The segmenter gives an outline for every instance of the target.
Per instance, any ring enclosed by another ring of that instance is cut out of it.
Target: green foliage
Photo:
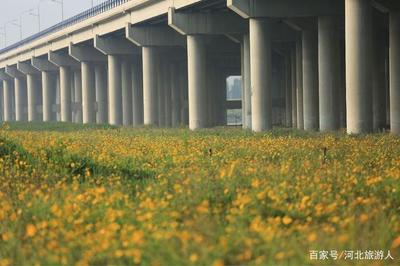
[[[309,250],[340,250],[391,249],[394,257],[399,259],[400,233],[399,213],[400,199],[400,138],[389,135],[348,136],[342,133],[325,134],[282,129],[256,134],[236,128],[207,129],[191,132],[187,129],[117,128],[104,126],[45,123],[30,124],[12,123],[3,126],[0,132],[0,265],[74,265],[270,265],[304,265],[322,263],[309,260]],[[343,260],[335,262],[331,260],[326,265],[349,263]],[[376,261],[361,261],[362,265],[380,263]]]

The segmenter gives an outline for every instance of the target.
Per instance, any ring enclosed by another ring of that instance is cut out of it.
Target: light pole
[[[61,13],[62,21],[64,20],[64,0],[49,0],[52,2],[60,4],[61,9]]]
[[[20,34],[20,40],[22,40],[22,15],[20,15],[19,20],[19,24],[17,19],[10,21],[10,25],[11,24],[19,28]]]
[[[6,48],[7,45],[7,25],[10,24],[16,23],[15,22],[15,20],[11,21],[9,21],[5,22],[3,26],[4,32],[4,42]]]
[[[48,1],[59,4],[61,9],[61,16],[63,22],[64,19],[64,0],[47,0]],[[40,17],[40,6],[41,2],[46,1],[46,0],[40,0],[38,6],[38,14]]]
[[[37,9],[37,13],[34,12],[34,9],[31,9],[27,11],[27,14],[34,17],[37,17],[38,21],[38,29],[39,33],[41,29],[40,18],[40,11],[39,6]]]
[[[30,9],[25,11],[24,11],[20,13],[19,21],[19,25],[16,25],[14,22],[13,24],[20,27],[20,37],[22,40],[22,35],[23,17],[25,14],[39,18],[38,19],[38,27],[40,32],[40,17],[39,13],[34,13],[34,9]]]
[[[22,28],[21,21],[21,17],[20,15],[20,19],[19,24],[17,19],[16,19],[9,21],[4,24],[4,29],[6,35],[7,24],[13,25],[19,28],[20,30],[20,40],[22,40]]]
[[[4,26],[0,27],[0,29],[2,29],[1,33],[0,31],[0,35],[2,35],[4,39],[4,49],[6,46],[6,34],[5,27]]]

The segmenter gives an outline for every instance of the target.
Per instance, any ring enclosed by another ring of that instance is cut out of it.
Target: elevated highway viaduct
[[[130,126],[150,125],[164,127],[188,125],[191,130],[227,124],[227,109],[242,109],[243,127],[257,132],[269,130],[276,124],[306,130],[332,131],[346,128],[348,133],[368,133],[388,129],[397,135],[400,130],[400,2],[395,0],[110,0],[17,43],[0,50],[1,109],[0,116],[3,121],[59,121],[81,123],[101,123]],[[238,101],[226,101],[226,78],[233,75],[240,75],[242,79],[242,99]]]

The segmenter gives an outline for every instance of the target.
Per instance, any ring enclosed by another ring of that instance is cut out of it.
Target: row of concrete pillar
[[[383,130],[389,120],[392,133],[400,133],[400,13],[396,11],[389,14],[389,51],[385,54],[385,44],[382,37],[373,35],[374,26],[372,16],[373,10],[370,1],[356,0],[354,1],[345,1],[345,36],[340,36],[338,17],[324,16],[318,17],[316,28],[301,28],[301,38],[287,54],[286,79],[287,83],[286,96],[286,125],[301,129],[328,131],[337,130],[341,127],[347,127],[347,133],[366,133]],[[271,101],[271,44],[272,20],[267,18],[250,18],[250,47],[251,91],[249,84],[245,89],[251,96],[251,107],[245,107],[245,113],[251,113],[252,126],[248,121],[246,126],[256,131],[268,130],[272,128]],[[386,101],[386,91],[388,89],[390,101],[387,105],[391,118],[387,120]],[[386,61],[390,62],[388,68],[384,68]],[[379,29],[374,31],[382,34]]]
[[[153,71],[145,67],[142,74],[141,58],[137,57],[132,60],[124,60],[116,56],[108,55],[107,65],[89,62],[81,62],[80,68],[75,68],[65,65],[60,66],[58,71],[41,71],[40,75],[29,74],[24,77],[22,72],[15,76],[11,76],[9,70],[5,72],[13,78],[3,80],[2,99],[2,105],[5,121],[56,121],[56,112],[60,114],[59,121],[66,122],[111,124],[112,125],[143,125],[145,119],[147,125],[160,125],[177,126],[184,122],[187,116],[185,112],[184,75],[178,75],[184,69],[183,65],[176,63],[169,65],[165,62],[162,66],[157,63],[158,57],[154,57],[155,62]],[[143,96],[143,74],[146,82],[157,82],[155,74],[162,72],[158,70],[171,71],[160,78],[159,87],[153,86],[156,90],[162,92],[162,97],[158,99],[157,95],[149,95],[149,89]],[[145,117],[143,111],[144,101],[147,108],[150,104],[159,114],[148,110]],[[147,54],[145,48],[143,55],[148,63]],[[166,77],[170,77],[169,84],[162,79]],[[56,94],[59,93],[59,104],[57,105]],[[58,105],[61,110],[55,110]],[[165,106],[165,110],[160,109]]]
[[[216,68],[215,61],[211,60],[209,50],[210,36],[223,35],[239,41],[241,45],[242,105],[243,127],[258,132],[272,129],[274,121],[273,98],[273,89],[276,79],[274,72],[273,53],[279,52],[283,57],[281,70],[275,74],[281,77],[280,86],[285,96],[285,125],[306,130],[332,131],[346,126],[348,133],[367,133],[384,129],[388,123],[393,133],[400,133],[400,11],[389,11],[388,49],[378,36],[380,31],[375,29],[371,0],[345,0],[344,31],[341,30],[341,21],[338,16],[321,15],[315,20],[309,18],[299,21],[288,19],[284,22],[297,30],[298,38],[285,49],[276,46],[275,40],[277,21],[268,17],[268,5],[261,0],[258,10],[246,11],[260,14],[242,20],[228,13],[223,15],[178,13],[172,8],[168,12],[168,26],[127,27],[126,38],[141,47],[139,52],[131,53],[132,47],[126,46],[122,40],[112,42],[112,38],[95,38],[94,45],[105,57],[102,65],[94,59],[101,56],[92,52],[92,57],[86,56],[87,47],[81,47],[75,52],[70,49],[69,54],[79,62],[78,67],[64,56],[50,52],[49,59],[57,67],[60,91],[61,121],[73,121],[87,123],[109,123],[113,125],[141,125],[175,126],[187,123],[192,130],[226,124],[226,105],[225,80],[227,75]],[[8,120],[13,106],[10,102],[14,98],[17,121],[24,119],[21,110],[24,97],[28,98],[29,120],[36,120],[33,104],[39,100],[32,96],[39,86],[34,77],[36,71],[28,71],[18,67],[17,71],[11,67],[6,69],[6,74],[14,78],[15,94],[11,93],[11,80],[4,79],[4,115]],[[51,69],[36,66],[32,60],[32,65],[42,72],[43,121],[48,121],[52,100],[50,85]],[[175,55],[171,46],[185,46],[187,54]],[[133,63],[120,54],[122,50],[131,56],[141,54]],[[71,108],[72,87],[76,105],[81,104],[81,108]],[[247,1],[228,1],[232,7],[236,3]],[[239,10],[244,4],[232,8]],[[72,71],[75,78],[72,86]],[[26,96],[24,87],[28,87]]]

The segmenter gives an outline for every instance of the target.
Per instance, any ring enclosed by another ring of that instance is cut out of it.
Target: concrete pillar
[[[71,122],[72,120],[71,98],[71,75],[70,68],[67,66],[60,66],[60,94],[61,116],[61,121],[64,122]]]
[[[171,70],[170,68],[171,74],[171,87],[172,113],[172,126],[177,128],[180,124],[181,120],[180,114],[181,106],[180,96],[179,81],[178,77],[180,73],[179,72],[178,65],[179,64],[175,63],[171,65]]]
[[[220,103],[218,100],[218,79],[217,75],[218,69],[215,62],[211,62],[211,66],[210,64],[209,69],[210,70],[207,75],[209,80],[207,100],[209,104],[209,115],[208,119],[210,128],[218,125],[218,106]]]
[[[37,100],[37,94],[39,94],[39,85],[37,81],[35,76],[32,74],[27,74],[27,86],[28,106],[28,121],[38,121],[39,119],[39,114],[37,110],[38,101]]]
[[[60,95],[61,91],[60,86],[60,75],[58,72],[55,78],[56,79],[55,96],[55,102],[54,100],[55,105],[54,110],[52,105],[52,108],[56,114],[56,121],[61,121],[61,102],[60,104],[61,99]]]
[[[346,91],[347,113],[347,132],[356,134],[361,133],[367,133],[372,131],[372,101],[371,64],[371,8],[369,0],[345,0],[345,31],[346,53]]]
[[[131,126],[132,124],[132,114],[133,116],[132,107],[132,66],[131,68],[132,63],[131,62],[127,60],[123,60],[122,65],[121,71],[122,75],[122,96],[123,118],[123,125],[126,126]]]
[[[272,73],[272,97],[273,101],[272,118],[272,122],[273,126],[277,125],[278,123],[278,107],[276,106],[275,105],[280,97],[279,82],[279,73],[277,65],[278,62],[277,62],[276,58],[273,58],[273,61],[272,66],[273,64]]]
[[[3,96],[4,116],[4,121],[8,122],[12,121],[12,112],[13,114],[12,105],[12,91],[13,87],[12,84],[12,80],[3,80]]]
[[[218,92],[219,88],[218,79],[218,69],[215,65],[215,71],[212,75],[212,84],[213,84],[211,88],[212,106],[212,120],[213,126],[218,126],[218,106],[220,103],[218,100]],[[242,114],[244,112],[243,110]]]
[[[279,89],[280,100],[284,102],[287,100],[286,99],[286,89],[285,68],[285,58],[283,55],[279,55],[279,60],[277,65],[278,69]],[[279,115],[279,120],[278,122],[280,126],[286,126],[286,104],[284,103],[284,105],[279,107],[278,111]]]
[[[285,118],[286,124],[285,122],[286,127],[291,127],[292,125],[292,80],[290,56],[285,57],[285,82],[286,80],[285,87]]]
[[[142,65],[142,61],[140,58],[136,58],[133,65],[132,66],[132,86],[133,90],[132,92],[133,114],[133,126],[138,126],[143,124],[143,78]]]
[[[346,80],[345,75],[346,77],[345,60],[345,44],[344,39],[340,39],[339,52],[340,67],[339,76],[340,83],[339,96],[339,105],[340,123],[340,127],[341,129],[346,128]]]
[[[194,130],[206,127],[207,119],[207,110],[205,110],[206,98],[206,46],[204,36],[196,35],[188,35],[187,38],[188,62],[188,85],[189,89],[188,93],[189,109],[189,129]]]
[[[386,125],[391,125],[390,116],[391,112],[390,111],[390,71],[389,60],[390,62],[389,56],[387,57],[385,61],[385,66],[386,72],[385,70],[386,79],[385,77],[386,85],[386,90],[387,88],[386,95]],[[389,48],[388,51],[389,53]]]
[[[250,38],[249,34],[245,34],[243,39],[244,59],[243,57],[244,62],[243,66],[244,90],[245,106],[244,104],[245,124],[245,128],[247,129],[251,129],[252,127],[252,120],[251,99],[251,77],[250,56]]]
[[[292,128],[297,128],[297,66],[296,68],[297,62],[296,63],[297,56],[296,51],[296,47],[294,47],[294,48],[290,50],[291,60],[291,76],[292,74],[291,82],[292,82],[291,86],[292,92],[291,91],[292,101]]]
[[[166,58],[166,61],[164,61],[163,68],[163,78],[164,86],[163,86],[165,91],[164,95],[165,107],[165,126],[167,127],[171,127],[172,125],[172,111],[171,90],[171,71],[170,69],[171,67],[169,58]]]
[[[217,111],[216,109],[217,115],[217,119],[216,124],[219,126],[226,126],[227,124],[227,83],[226,78],[227,80],[227,75],[224,71],[219,68],[216,68],[215,74],[216,84],[216,89]]]
[[[71,102],[72,118],[72,123],[77,123],[75,119],[76,115],[76,111],[75,96],[75,76],[74,72],[76,71],[73,71],[71,78]]]
[[[319,110],[318,87],[318,40],[316,32],[312,30],[305,30],[302,34],[303,63],[303,100],[304,130],[317,130],[319,127]]]
[[[302,48],[302,41],[300,40],[296,42],[296,79],[297,87],[296,91],[297,95],[296,100],[297,98],[297,128],[300,130],[304,130],[304,126],[303,105],[303,69]]]
[[[108,89],[109,101],[108,110],[109,118],[108,120],[110,125],[122,125],[122,97],[121,74],[121,66],[119,58],[115,55],[108,55]]]
[[[272,60],[271,55],[271,25],[269,19],[250,18],[250,45],[251,79],[252,95],[251,99],[252,111],[252,129],[257,132],[272,129],[272,79],[271,75],[272,71],[271,64]]]
[[[188,125],[189,121],[188,110],[188,78],[187,71],[188,69],[186,63],[181,63],[179,69],[180,69],[179,74],[180,91],[181,107],[181,121],[183,125]]]
[[[389,16],[389,37],[390,41],[389,45],[390,49],[389,61],[390,75],[390,120],[391,132],[395,134],[400,134],[400,11],[392,11]]]
[[[55,116],[55,112],[53,112],[53,107],[56,90],[55,81],[50,72],[46,71],[42,71],[42,84],[43,92],[42,96],[43,110],[43,121],[46,122],[53,121],[57,118]]]
[[[318,48],[319,84],[319,126],[321,131],[331,131],[339,129],[340,116],[339,109],[339,66],[339,37],[337,28],[336,17],[318,17]]]
[[[215,84],[214,79],[216,71],[215,64],[215,62],[209,59],[208,59],[206,63],[207,64],[206,73],[206,95],[205,97],[206,101],[206,105],[205,107],[207,120],[206,125],[206,127],[212,127],[214,122],[213,116],[213,112],[214,106],[216,103],[215,99],[213,96],[213,92]]]
[[[242,128],[245,129],[246,129],[246,121],[245,106],[246,100],[245,89],[244,70],[244,36],[243,39],[241,41],[241,101],[242,111],[241,109],[242,117]]]
[[[100,65],[96,65],[95,68],[95,77],[96,99],[97,107],[96,122],[99,124],[106,124],[108,121],[108,105],[107,84],[107,78],[106,69],[104,66]]]
[[[15,117],[16,121],[27,121],[27,115],[26,110],[27,104],[26,83],[26,79],[22,77],[18,77],[14,79],[15,95]]]
[[[0,82],[0,122],[3,122],[4,120],[4,97],[3,82]]]
[[[385,62],[388,57],[387,44],[387,35],[385,29],[380,28],[378,25],[373,25],[373,39],[372,43],[373,47],[372,57],[373,63],[372,80],[373,122],[373,128],[374,132],[381,132],[385,129],[386,125],[386,93],[387,89],[386,74],[386,67]]]
[[[74,122],[77,123],[83,123],[82,104],[82,72],[83,70],[79,71],[74,71],[74,95],[75,111],[74,113],[75,117]]]
[[[158,69],[157,73],[154,78],[157,78],[158,106],[158,126],[161,127],[165,127],[166,125],[166,114],[165,109],[166,99],[165,101],[166,93],[166,83],[165,76],[164,72],[168,71],[164,65],[164,59],[160,57],[158,60]]]
[[[82,107],[83,123],[85,124],[92,123],[96,123],[95,104],[94,106],[95,100],[95,80],[94,69],[92,63],[88,62],[81,62],[82,84]]]
[[[159,69],[157,65],[157,52],[155,47],[142,47],[143,65],[143,98],[144,120],[144,125],[158,125],[158,119],[159,121],[158,112],[158,100],[157,77]]]

